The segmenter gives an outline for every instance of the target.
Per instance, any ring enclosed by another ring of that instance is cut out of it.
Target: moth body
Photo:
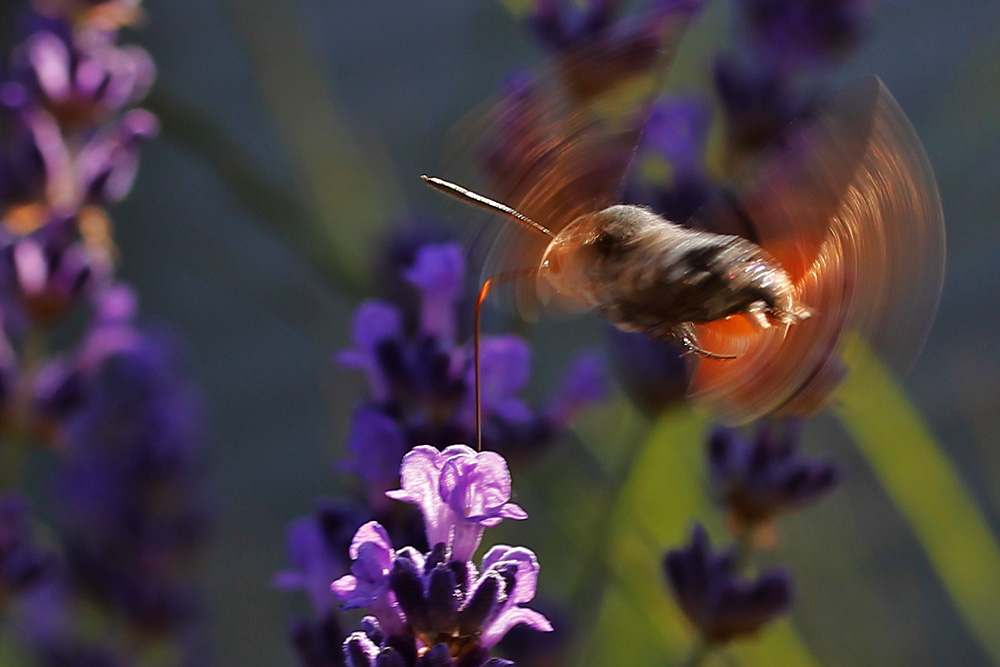
[[[555,295],[595,310],[622,330],[641,333],[656,339],[678,341],[690,351],[709,356],[715,356],[699,347],[694,335],[694,325],[716,321],[734,315],[747,315],[755,325],[763,329],[775,324],[790,325],[809,316],[809,310],[797,302],[793,282],[781,265],[762,248],[742,237],[691,230],[671,222],[645,208],[619,204],[578,218],[554,237],[545,252],[538,273],[538,288],[543,301]]]

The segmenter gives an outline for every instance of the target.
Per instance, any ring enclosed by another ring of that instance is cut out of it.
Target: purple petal
[[[358,579],[353,575],[348,574],[341,577],[332,582],[330,586],[331,591],[340,599],[346,603],[350,604],[350,601],[354,600],[358,585]]]
[[[359,527],[352,541],[349,550],[349,555],[352,560],[358,558],[361,546],[366,543],[374,543],[380,547],[388,551],[392,549],[391,541],[385,529],[376,521],[371,521]]]
[[[482,560],[482,571],[499,568],[506,564],[512,564],[517,566],[516,582],[513,591],[510,590],[506,605],[512,606],[531,601],[535,595],[540,567],[534,552],[524,547],[511,547],[507,545],[496,545],[489,550]]]
[[[400,469],[401,489],[385,493],[390,498],[419,505],[424,518],[429,546],[442,542],[448,543],[451,529],[450,510],[442,500],[438,489],[441,467],[444,461],[444,453],[429,445],[419,445],[404,456]],[[453,446],[444,451],[453,451]]]
[[[389,394],[388,383],[381,370],[377,356],[377,347],[383,341],[400,337],[402,333],[401,315],[393,306],[374,300],[369,300],[362,303],[356,313],[353,325],[354,348],[341,352],[337,357],[338,362],[345,366],[363,370],[366,374],[373,399],[379,402],[387,401]]]
[[[394,419],[378,409],[367,405],[362,405],[357,408],[352,416],[347,445],[351,458],[343,467],[359,475],[367,482],[373,493],[383,492],[396,482],[401,461],[406,451],[407,445],[402,427]]]
[[[525,624],[540,631],[549,632],[553,630],[552,625],[544,615],[532,609],[517,607],[513,607],[504,611],[495,619],[481,636],[481,642],[486,648],[491,648],[504,637],[509,630],[519,624]]]
[[[461,292],[465,275],[465,261],[462,249],[457,243],[423,245],[418,249],[413,266],[402,275],[421,292],[421,331],[437,337],[446,344],[451,344],[455,337],[455,304]]]
[[[40,32],[30,38],[26,45],[27,55],[38,83],[47,96],[54,100],[64,100],[70,95],[70,55],[66,43],[54,34],[47,32]]]

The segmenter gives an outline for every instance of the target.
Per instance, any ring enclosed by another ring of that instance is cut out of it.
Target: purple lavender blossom
[[[735,552],[717,553],[713,551],[706,531],[698,524],[693,531],[689,547],[668,552],[664,560],[664,568],[670,588],[682,611],[707,645],[720,644],[756,633],[760,628],[790,610],[793,598],[792,583],[789,574],[783,570],[768,571],[752,581],[739,577],[736,570],[737,557]]]
[[[17,597],[24,621],[13,630],[41,665],[126,665],[147,660],[146,648],[170,649],[181,663],[193,664],[201,602],[191,576],[194,555],[203,540],[207,518],[197,400],[176,373],[176,359],[166,341],[135,328],[136,296],[126,287],[113,285],[111,222],[103,207],[121,200],[133,185],[141,143],[158,132],[158,121],[147,111],[130,108],[144,96],[156,73],[151,59],[140,47],[118,45],[118,29],[138,16],[138,0],[35,0],[22,25],[26,30],[0,80],[0,305],[3,315],[0,380],[5,447],[46,445],[60,457],[51,478],[56,534],[63,555],[57,576]],[[51,332],[77,304],[91,306],[85,333],[71,351],[56,357],[46,346]],[[87,609],[87,633],[95,622],[107,622],[130,641],[82,640],[80,609]],[[9,556],[11,573],[24,550],[5,551],[13,531],[0,537],[0,561]],[[16,479],[17,469],[3,472]]]
[[[346,640],[345,648],[348,664],[358,664],[362,653],[373,660],[384,648],[381,644],[395,645],[392,651],[397,653],[407,630],[412,631],[419,645],[435,651],[437,645],[447,645],[445,655],[459,659],[458,663],[446,662],[442,664],[481,665],[487,660],[489,650],[515,625],[524,624],[542,631],[551,631],[550,623],[539,612],[520,606],[534,599],[539,566],[533,552],[523,547],[493,546],[484,557],[479,570],[469,561],[446,557],[448,551],[441,543],[425,555],[408,547],[394,552],[383,528],[374,522],[360,528],[351,552],[355,560],[351,573],[332,583],[332,590],[349,607],[367,607],[375,615],[367,622],[384,641],[375,641],[370,630],[363,640],[357,632]]]
[[[535,598],[539,566],[534,553],[527,548],[496,545],[488,550],[478,568],[471,560],[486,527],[494,526],[504,518],[523,519],[528,515],[510,501],[510,477],[505,460],[494,452],[477,452],[461,444],[440,450],[424,444],[407,453],[401,468],[402,489],[386,493],[390,498],[418,504],[424,514],[430,551],[423,553],[409,546],[395,550],[386,529],[375,520],[360,526],[350,545],[351,573],[334,580],[329,589],[348,608],[367,608],[372,615],[363,620],[363,631],[348,635],[342,647],[347,666],[379,665],[475,667],[513,665],[508,661],[489,658],[490,651],[514,626],[525,625],[546,632],[553,629],[543,614],[523,606]],[[299,655],[321,655],[323,643],[315,631],[300,626],[296,645]],[[303,658],[304,664],[319,666],[333,664],[324,658],[311,661]]]
[[[417,444],[475,440],[473,349],[468,342],[458,343],[459,301],[466,275],[465,262],[459,247],[454,244],[424,245],[413,254],[413,264],[403,273],[419,294],[420,309],[415,331],[409,331],[400,308],[375,300],[363,302],[356,315],[353,328],[354,347],[339,353],[337,360],[344,365],[364,371],[372,397],[355,411],[348,447],[351,456],[346,467],[367,480],[372,500],[395,483],[398,464],[405,450]],[[487,336],[482,339],[483,447],[507,452],[530,451],[551,440],[579,408],[603,395],[604,384],[599,364],[590,356],[581,357],[547,410],[533,412],[519,396],[530,376],[530,350],[523,340],[514,336]]]
[[[840,477],[839,471],[833,462],[822,460],[811,460],[799,455],[799,429],[797,424],[788,424],[782,437],[771,425],[762,423],[752,439],[744,437],[734,428],[719,427],[712,433],[708,446],[710,476],[714,490],[730,514],[731,522],[739,529],[752,529],[766,524],[779,515],[819,501],[836,487]]]
[[[382,628],[389,634],[397,634],[403,632],[403,620],[400,615],[394,593],[390,587],[389,575],[393,568],[397,555],[385,530],[378,522],[372,521],[360,527],[354,537],[349,550],[349,555],[352,561],[351,574],[341,577],[331,584],[331,590],[344,604],[345,608],[367,608],[372,612]],[[399,552],[406,558],[419,557],[419,553],[408,546]]]
[[[142,99],[155,77],[155,68],[148,54],[138,47],[116,45],[116,32],[69,25],[72,18],[38,17],[31,24],[33,30],[13,55],[11,80],[0,82],[0,99],[14,131],[0,163],[0,196],[5,206],[32,204],[63,214],[72,213],[85,204],[105,205],[120,200],[130,188],[138,160],[138,148],[142,141],[158,132],[155,118],[146,111],[127,108]]]
[[[422,445],[411,450],[404,458],[400,469],[401,489],[385,494],[392,499],[417,504],[423,514],[428,544],[432,546],[443,543],[456,560],[469,560],[479,544],[485,528],[496,526],[505,518],[520,520],[528,518],[525,511],[510,501],[511,489],[510,475],[503,457],[491,451],[477,452],[466,445],[452,445],[441,451],[429,445]]]

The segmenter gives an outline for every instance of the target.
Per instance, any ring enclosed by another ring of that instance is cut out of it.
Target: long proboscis
[[[549,229],[512,208],[506,205],[481,195],[458,185],[436,177],[421,175],[422,179],[436,189],[448,195],[474,205],[506,216],[528,228],[552,238],[553,234]]]

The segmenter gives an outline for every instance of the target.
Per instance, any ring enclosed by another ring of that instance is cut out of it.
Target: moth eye
[[[590,240],[589,245],[599,254],[603,256],[609,255],[614,249],[620,245],[619,240],[612,234],[605,231],[601,231]]]

